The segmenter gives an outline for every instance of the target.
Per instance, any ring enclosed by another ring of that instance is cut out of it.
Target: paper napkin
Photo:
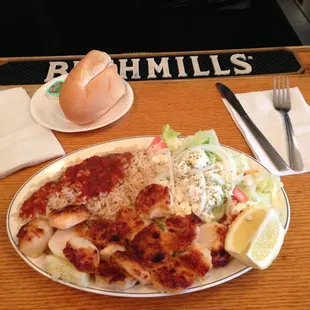
[[[310,107],[306,102],[298,87],[293,87],[290,92],[292,108],[289,114],[292,124],[300,149],[304,165],[304,170],[300,172],[296,172],[291,170],[279,172],[250,131],[237,113],[230,105],[226,99],[222,99],[231,116],[241,132],[256,158],[263,164],[273,173],[280,175],[287,175],[310,172]],[[245,110],[256,125],[282,157],[289,164],[288,145],[284,120],[282,114],[274,109],[272,98],[272,90],[235,94]]]
[[[17,87],[6,90],[0,91],[0,179],[5,177],[23,168],[41,163],[48,160],[64,155],[65,153],[61,145],[50,129],[48,129],[35,122],[31,115],[29,110],[30,98],[24,88]]]

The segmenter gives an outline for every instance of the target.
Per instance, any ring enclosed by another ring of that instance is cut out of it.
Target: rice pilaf
[[[85,203],[87,207],[93,216],[98,216],[110,219],[113,219],[120,208],[124,206],[131,206],[133,203],[140,190],[152,182],[161,171],[165,169],[164,164],[153,161],[151,156],[146,153],[146,149],[135,147],[130,147],[126,148],[117,148],[110,152],[98,154],[98,156],[103,156],[109,154],[126,152],[130,152],[133,156],[128,167],[125,170],[125,177],[115,186],[111,192],[105,193],[101,192],[98,196],[90,198],[83,197],[79,197],[80,192],[69,187],[62,187],[61,190],[49,195],[47,202],[47,206],[49,210],[60,209],[70,204],[78,204]]]

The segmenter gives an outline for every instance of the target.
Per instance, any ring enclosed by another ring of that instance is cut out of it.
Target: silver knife
[[[216,86],[221,94],[231,105],[240,116],[253,134],[261,146],[265,151],[275,166],[279,171],[286,171],[290,169],[289,167],[283,159],[274,148],[250,118],[249,116],[243,108],[241,104],[232,91],[225,85],[217,81]]]

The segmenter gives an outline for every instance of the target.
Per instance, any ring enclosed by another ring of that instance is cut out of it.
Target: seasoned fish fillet
[[[119,266],[115,264],[108,263],[103,261],[101,261],[96,271],[95,276],[95,280],[97,285],[103,288],[114,290],[126,290],[134,286],[137,282],[137,280],[133,279],[130,275]]]
[[[116,252],[112,254],[110,259],[111,263],[115,263],[121,267],[122,268],[135,279],[139,281],[142,284],[147,284],[151,283],[151,279],[149,271],[143,266],[139,260],[132,255],[131,256],[128,252],[116,251]]]
[[[183,264],[189,269],[193,271],[196,275],[202,279],[203,279],[212,267],[212,258],[210,250],[207,248],[197,244],[192,246],[188,249],[188,250],[181,255],[180,254],[180,259]]]
[[[85,205],[81,204],[82,205],[70,205],[58,210],[53,210],[49,212],[47,217],[49,222],[49,225],[56,228],[61,229],[67,229],[88,219],[91,215],[89,211]]]
[[[177,293],[183,291],[187,289],[194,283],[195,279],[195,272],[187,268],[181,260],[177,257],[172,256],[160,264],[156,265],[151,269],[151,273],[152,283],[157,290],[164,293]]]
[[[200,228],[199,227],[202,223],[199,217],[193,214],[184,216],[175,215],[168,218],[165,223],[168,231],[169,248],[175,251],[184,251],[188,249],[194,241],[198,240]]]
[[[117,242],[110,242],[101,250],[100,251],[100,256],[101,260],[108,262],[110,262],[111,255],[114,253],[118,251],[126,251],[126,249],[124,246]]]
[[[48,245],[49,248],[51,252],[55,255],[59,257],[66,258],[64,254],[63,255],[63,250],[66,246],[68,240],[72,238],[74,236],[78,236],[77,231],[76,233],[75,227],[72,227],[68,229],[58,229],[49,240]]]
[[[126,239],[130,241],[134,238],[134,236],[146,226],[146,224],[144,220],[143,221],[136,212],[134,208],[128,207],[122,207],[118,212],[116,216],[116,222],[119,227],[121,227],[127,224],[128,230],[129,231],[124,233]]]
[[[131,249],[134,254],[145,264],[150,265],[164,261],[167,257],[167,256],[171,255],[173,251],[169,247],[169,243],[168,245],[166,233],[161,230],[156,224],[152,223],[147,226],[137,234],[134,238],[131,243]]]
[[[226,236],[228,229],[226,225],[221,224],[213,222],[215,223],[206,223],[201,226],[201,230],[198,242],[203,245],[210,249],[212,258],[212,263],[214,267],[222,267],[226,265],[229,261],[229,254],[225,251],[224,246]]]
[[[17,234],[17,238],[19,238],[18,243],[18,247],[21,252],[25,255],[31,257],[37,257],[43,254],[47,247],[48,247],[48,243],[54,232],[54,228],[50,227],[47,220],[38,218],[39,219],[33,219],[27,223],[22,226],[19,230]]]
[[[100,257],[98,249],[89,240],[79,237],[74,236],[67,241],[66,246],[63,250],[65,256],[79,271],[89,273],[94,273],[99,265]]]
[[[88,226],[89,224],[89,230],[87,234],[87,238],[93,242],[97,247],[100,250],[106,247],[109,242],[119,242],[123,241],[125,237],[128,233],[129,229],[126,223],[116,223],[115,221],[104,219],[89,221]]]
[[[137,212],[141,217],[153,219],[155,218],[164,217],[168,216],[170,213],[173,201],[171,193],[168,187],[163,185],[155,184],[150,184],[140,191],[135,201],[135,208]]]

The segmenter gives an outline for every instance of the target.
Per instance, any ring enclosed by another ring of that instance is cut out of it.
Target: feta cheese
[[[185,201],[180,202],[182,203],[176,204],[174,206],[174,213],[177,214],[183,215],[186,214],[184,215],[190,214],[192,213],[192,209],[190,205]]]
[[[208,176],[212,179],[211,180],[223,186],[225,183],[224,179],[221,177],[222,176],[212,171],[211,170]]]
[[[200,188],[194,185],[190,185],[188,192],[188,196],[190,200],[197,202],[200,201],[203,190]]]
[[[154,161],[156,163],[160,164],[164,164],[168,163],[168,159],[166,155],[162,153],[158,153],[160,154],[155,155],[152,157],[152,161]]]
[[[197,169],[202,169],[206,167],[210,163],[209,159],[204,150],[198,149],[196,150],[188,153],[184,156],[183,161],[184,161],[190,166]]]
[[[184,176],[190,171],[190,167],[182,160],[175,165],[176,175],[180,177]]]
[[[237,215],[247,207],[247,204],[245,203],[239,203],[235,205],[232,205],[231,209],[230,211],[232,215]]]

